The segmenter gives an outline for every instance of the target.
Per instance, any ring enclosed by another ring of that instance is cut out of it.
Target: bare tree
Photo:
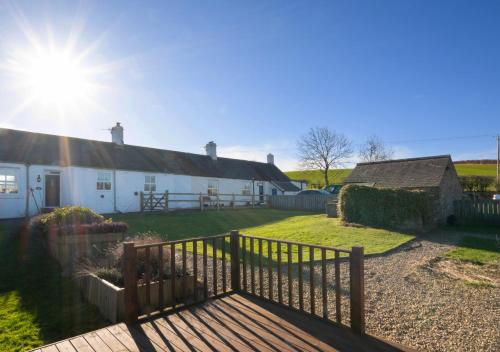
[[[298,141],[298,149],[301,166],[307,169],[320,169],[324,175],[325,186],[329,186],[328,172],[330,168],[340,165],[344,159],[350,156],[353,153],[351,141],[345,136],[334,132],[325,127],[316,127],[310,129],[307,134],[303,135]]]
[[[369,162],[388,160],[392,158],[394,154],[392,148],[386,146],[383,141],[376,136],[370,136],[367,140],[360,148],[359,152],[359,156],[362,161]]]

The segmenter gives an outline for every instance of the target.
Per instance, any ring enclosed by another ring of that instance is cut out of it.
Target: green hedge
[[[352,223],[376,227],[415,231],[422,231],[432,225],[432,203],[431,198],[428,193],[421,191],[410,191],[398,189],[382,189],[371,187],[355,185],[349,185],[342,188],[339,197],[339,215],[341,220],[347,223]]]

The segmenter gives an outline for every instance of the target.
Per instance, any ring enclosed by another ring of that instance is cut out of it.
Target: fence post
[[[240,272],[239,249],[239,230],[232,230],[230,240],[231,262],[231,288],[234,292],[240,290]]]
[[[365,330],[365,308],[364,285],[364,247],[352,247],[352,251],[350,255],[350,306],[351,328],[355,333],[364,334]]]
[[[143,212],[144,210],[144,194],[141,190],[140,195],[140,211]]]
[[[235,200],[236,202],[235,198],[235,194],[233,192],[232,197],[232,204],[233,210],[235,207]]]
[[[203,205],[202,194],[201,191],[199,195],[200,211],[203,211]]]
[[[164,195],[165,200],[165,204],[164,211],[168,211],[169,207],[169,193],[167,190]]]
[[[137,321],[139,312],[137,288],[136,248],[133,242],[123,242],[124,249],[123,269],[124,288],[125,320],[126,323],[132,323]]]

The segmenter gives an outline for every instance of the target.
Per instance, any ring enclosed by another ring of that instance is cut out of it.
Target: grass
[[[467,176],[471,175],[482,176],[488,176],[492,177],[496,176],[496,164],[455,164],[455,167],[459,176]]]
[[[317,184],[324,185],[324,176],[320,170],[306,170],[302,171],[290,171],[285,173],[289,178],[299,180],[307,180],[309,185],[313,184]],[[345,178],[349,175],[352,169],[335,169],[333,170],[329,170],[328,174],[330,183],[337,184],[342,183]]]
[[[445,256],[449,258],[465,261],[481,265],[493,263],[500,263],[500,243],[495,239],[488,239],[469,236],[465,236],[456,248],[446,253]]]
[[[361,227],[350,227],[342,226],[337,219],[315,214],[297,211],[288,211],[268,209],[247,209],[245,210],[237,210],[194,212],[135,214],[126,214],[115,216],[114,220],[126,221],[129,225],[131,233],[137,233],[153,231],[161,235],[164,239],[173,240],[195,237],[209,236],[226,233],[233,229],[238,229],[243,234],[329,246],[345,249],[349,249],[353,246],[365,246],[365,253],[370,254],[384,252],[415,238],[407,234],[385,230]],[[263,247],[264,257],[268,256],[267,242],[264,240]],[[293,247],[293,262],[298,260],[297,248]],[[272,247],[273,259],[275,259],[277,249],[275,243]],[[304,260],[308,260],[310,254],[304,252]],[[315,256],[319,258],[320,253],[316,251]],[[330,258],[334,253],[329,253]]]
[[[25,234],[18,235],[11,233],[13,227],[0,224],[0,351],[22,351],[98,328],[107,324],[94,307],[82,301],[78,289],[70,280],[61,277],[58,264],[46,255],[40,247],[39,242],[34,240]]]
[[[455,167],[459,176],[470,176],[468,175],[487,176],[494,177],[496,174],[496,165],[492,164],[455,164]],[[306,170],[304,171],[294,171],[284,172],[292,179],[299,179],[307,180],[309,184],[317,184],[324,185],[324,178],[320,170]],[[335,169],[329,171],[329,177],[330,183],[342,183],[345,178],[349,175],[352,169]]]

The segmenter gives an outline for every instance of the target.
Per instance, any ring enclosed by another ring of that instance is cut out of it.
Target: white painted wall
[[[218,185],[219,194],[230,194],[241,195],[245,185],[249,185],[251,193],[253,188],[252,181],[248,180],[221,179],[192,176],[117,170],[111,170],[76,167],[64,167],[45,165],[30,165],[29,170],[29,186],[34,192],[26,190],[26,166],[22,164],[12,164],[0,163],[0,167],[8,167],[18,170],[19,180],[19,193],[6,195],[0,194],[0,219],[21,217],[25,216],[26,202],[26,196],[29,196],[29,216],[36,215],[41,208],[45,207],[45,174],[56,172],[60,174],[60,206],[77,205],[91,208],[99,213],[130,212],[140,211],[140,192],[144,190],[145,176],[156,176],[156,192],[183,193],[207,193],[209,182]],[[169,200],[190,199],[194,202],[169,202],[169,208],[198,208],[198,195],[191,196],[170,194]],[[111,190],[96,190],[98,172],[106,172],[111,174]],[[264,195],[270,195],[275,186],[268,182],[262,181],[255,181],[255,201],[259,202],[259,184],[264,185]],[[220,200],[224,206],[229,206],[233,196],[221,196]],[[237,200],[247,199],[251,203],[251,195],[243,199],[240,195]],[[282,193],[278,189],[278,194]]]

